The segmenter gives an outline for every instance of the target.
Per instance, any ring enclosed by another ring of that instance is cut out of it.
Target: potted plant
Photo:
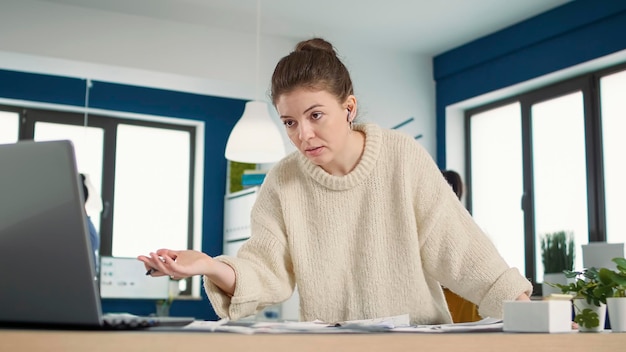
[[[174,301],[176,297],[178,297],[180,293],[179,286],[179,281],[172,279],[169,281],[168,292],[168,299],[160,299],[156,301],[156,316],[170,316],[170,308]]]
[[[560,293],[560,291],[548,283],[556,283],[565,285],[569,283],[564,274],[564,270],[572,271],[575,257],[575,248],[574,237],[571,232],[559,231],[557,232],[544,234],[541,239],[541,252],[544,269],[544,276],[542,288],[542,296],[548,296],[552,293]]]
[[[617,265],[617,272],[606,268],[600,268],[599,273],[600,280],[611,289],[612,296],[606,298],[607,302],[607,308],[611,325],[611,330],[614,332],[626,332],[626,258],[613,258],[612,261]]]
[[[550,284],[551,286],[559,288],[563,294],[573,294],[574,320],[579,326],[580,331],[587,331],[598,332],[604,330],[606,314],[606,306],[607,298],[612,296],[613,289],[609,281],[604,277],[600,277],[598,268],[590,268],[580,271],[575,271],[565,270],[565,276],[576,280],[567,284]]]

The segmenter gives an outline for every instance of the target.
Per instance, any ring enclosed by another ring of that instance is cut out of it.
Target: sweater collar
[[[363,153],[357,165],[349,174],[342,176],[336,176],[328,174],[325,170],[309,161],[302,153],[298,153],[298,163],[303,172],[308,175],[314,180],[321,185],[332,190],[346,190],[354,187],[362,183],[370,174],[374,168],[378,159],[382,145],[382,133],[381,128],[373,124],[354,124],[353,128],[358,131],[362,131],[365,135],[365,145]]]

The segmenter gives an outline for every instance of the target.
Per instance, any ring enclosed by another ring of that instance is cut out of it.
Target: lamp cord
[[[256,26],[256,83],[255,96],[257,101],[259,100],[259,96],[260,80],[259,76],[260,66],[260,24],[261,18],[260,14],[261,10],[261,0],[257,0]]]
[[[89,96],[90,88],[92,87],[92,83],[90,79],[86,79],[85,96],[85,100],[84,119],[84,127],[88,127],[88,116],[89,100]]]

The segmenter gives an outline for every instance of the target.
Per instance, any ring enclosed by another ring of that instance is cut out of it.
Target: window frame
[[[467,206],[471,214],[473,198],[471,172],[472,168],[471,159],[471,125],[470,120],[473,115],[497,108],[515,102],[519,102],[521,111],[523,164],[523,176],[524,192],[520,201],[524,214],[525,271],[528,278],[533,284],[535,293],[541,293],[541,285],[536,282],[538,268],[535,264],[535,254],[538,249],[538,245],[535,241],[535,221],[533,195],[533,172],[531,111],[532,105],[577,91],[581,91],[583,95],[583,104],[585,124],[585,157],[587,165],[587,206],[588,210],[589,242],[603,242],[607,241],[606,228],[605,193],[603,157],[602,125],[599,83],[601,78],[608,75],[626,70],[626,63],[621,63],[610,67],[591,72],[487,103],[464,111],[465,159],[465,171]]]
[[[121,124],[168,129],[186,132],[190,133],[189,176],[188,184],[189,188],[188,211],[187,249],[194,249],[194,236],[195,188],[197,135],[198,131],[196,126],[192,124],[179,124],[149,120],[90,113],[86,117],[84,113],[62,110],[11,106],[7,105],[0,105],[0,110],[20,113],[20,119],[18,140],[34,140],[35,122],[46,122],[79,126],[86,126],[102,128],[104,132],[104,137],[101,198],[103,203],[103,209],[100,215],[100,246],[99,251],[101,256],[112,256],[113,228],[113,217],[115,186],[115,157],[117,152],[116,145],[117,126]],[[192,278],[186,278],[186,289],[180,292],[180,296],[192,296]],[[199,242],[203,242],[200,237]]]

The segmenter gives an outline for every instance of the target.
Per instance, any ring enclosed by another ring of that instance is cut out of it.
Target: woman
[[[213,258],[201,252],[162,249],[139,258],[149,268],[157,269],[153,276],[167,275],[179,278],[203,274],[206,292],[217,314],[234,320],[254,314],[265,307],[288,299],[297,283],[300,300],[300,319],[307,321],[318,319],[329,322],[382,317],[409,313],[412,324],[451,323],[441,284],[479,304],[483,316],[501,317],[503,300],[528,300],[533,286],[515,269],[509,268],[493,246],[457,199],[428,153],[410,137],[395,131],[384,130],[374,124],[354,124],[358,107],[349,73],[338,58],[331,44],[318,38],[298,43],[294,51],[279,61],[272,76],[272,99],[291,141],[299,149],[277,163],[266,176],[251,214],[251,237],[242,247],[235,258],[223,256]]]

